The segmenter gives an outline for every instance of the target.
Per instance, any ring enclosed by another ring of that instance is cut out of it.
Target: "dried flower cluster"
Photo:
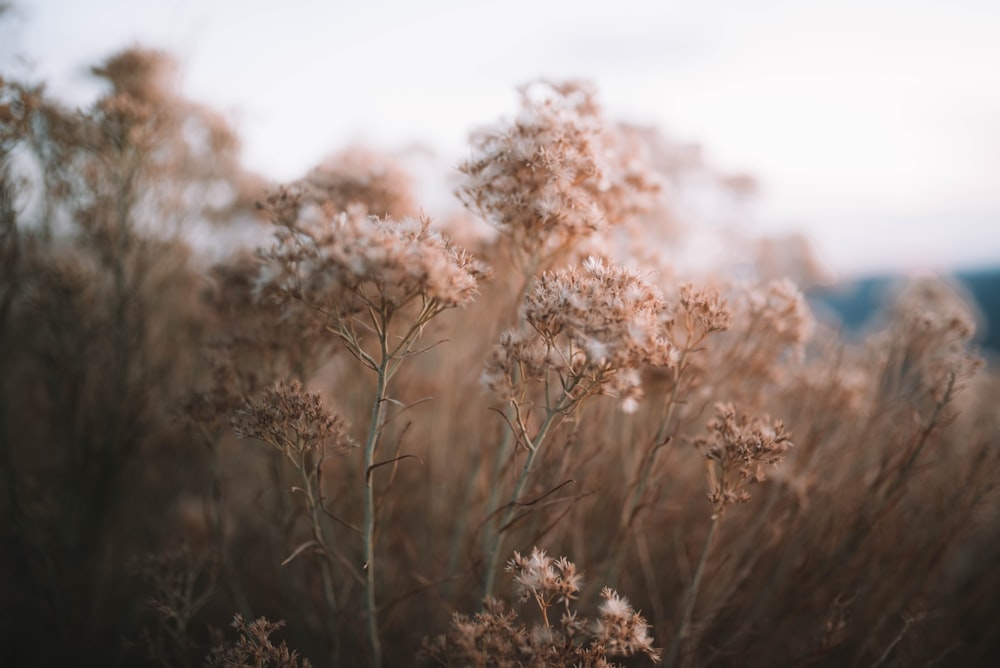
[[[289,649],[284,641],[276,645],[269,637],[284,626],[284,621],[272,622],[263,617],[247,623],[240,614],[235,614],[231,624],[232,628],[236,630],[239,636],[235,642],[217,645],[212,651],[207,663],[211,668],[245,668],[251,666],[258,668],[310,668],[311,664],[308,659],[300,658],[298,652]]]
[[[424,652],[440,666],[563,668],[612,668],[608,658],[643,655],[655,662],[659,662],[659,651],[654,648],[647,621],[632,608],[627,600],[608,587],[602,589],[598,616],[592,620],[581,617],[569,605],[583,583],[573,563],[562,557],[554,560],[536,546],[527,558],[515,552],[507,567],[514,575],[514,584],[522,603],[533,597],[542,613],[542,622],[528,627],[520,622],[515,611],[507,609],[502,601],[487,597],[482,612],[471,617],[458,613],[453,616],[451,630],[432,641],[425,641]],[[558,625],[550,624],[547,612],[553,601],[564,602],[566,607]]]
[[[911,285],[898,296],[893,306],[895,326],[889,330],[881,346],[890,352],[887,362],[890,381],[898,384],[898,389],[917,395],[927,394],[931,401],[941,401],[951,385],[963,382],[972,376],[982,365],[982,360],[967,349],[976,329],[975,319],[968,306],[951,286],[939,282],[923,281]]]
[[[553,560],[543,550],[534,547],[530,556],[524,557],[515,551],[513,557],[506,566],[506,571],[514,574],[515,590],[522,603],[533,597],[545,616],[547,626],[547,610],[553,602],[566,604],[568,610],[569,602],[574,599],[582,583],[582,578],[576,571],[576,566],[565,557]]]
[[[628,600],[609,587],[603,587],[601,594],[603,601],[599,607],[599,616],[594,622],[592,631],[594,644],[604,648],[609,656],[630,656],[634,654],[644,654],[655,662],[659,662],[659,651],[653,647],[653,640],[649,633],[649,627],[645,619],[633,609]]]
[[[473,139],[475,156],[459,168],[468,176],[459,194],[465,204],[510,238],[530,272],[569,244],[649,207],[651,195],[659,189],[637,155],[615,151],[615,138],[602,119],[592,89],[579,81],[560,84],[542,84],[521,89],[522,109],[515,123],[482,132]]]
[[[746,306],[749,318],[760,323],[768,332],[768,342],[776,349],[789,349],[801,354],[802,345],[808,340],[814,329],[814,322],[812,314],[803,294],[795,284],[788,280],[773,280],[758,289],[751,290],[746,293]]]
[[[410,176],[390,158],[359,147],[340,152],[310,171],[299,183],[307,200],[320,205],[326,214],[332,217],[342,212],[358,208],[380,217],[400,219],[414,215],[418,210],[411,193]]]
[[[715,406],[717,416],[707,424],[708,436],[698,438],[694,443],[704,452],[709,488],[709,499],[715,506],[717,514],[721,514],[727,506],[737,503],[746,503],[751,497],[745,486],[765,479],[764,466],[778,464],[784,457],[784,453],[792,444],[781,421],[772,421],[768,416],[753,417],[737,412],[733,405],[721,403]]]
[[[218,590],[218,580],[221,569],[217,553],[197,554],[184,544],[180,549],[148,554],[131,562],[129,570],[144,581],[149,591],[145,606],[149,619],[144,621],[140,638],[149,656],[164,665],[178,665],[184,662],[184,654],[194,642],[191,636],[193,622]]]
[[[529,327],[505,332],[487,363],[483,381],[501,396],[512,397],[524,381],[542,381],[553,371],[558,377],[562,389],[571,404],[605,388],[624,398],[626,409],[633,409],[640,394],[640,371],[647,366],[668,366],[676,362],[676,350],[665,334],[665,325],[669,318],[669,309],[656,289],[631,270],[609,264],[602,259],[591,257],[580,266],[545,273],[534,283],[522,306],[522,317]]]
[[[329,412],[318,393],[306,392],[300,383],[279,381],[276,385],[269,387],[262,396],[247,402],[242,409],[237,410],[232,421],[237,436],[241,438],[254,438],[264,441],[298,465],[305,453],[314,452],[322,456],[330,452],[345,453],[354,446],[348,433],[345,419],[341,415]]]
[[[477,294],[479,280],[487,276],[487,269],[439,233],[431,230],[429,219],[388,220],[366,215],[356,208],[328,219],[319,208],[303,207],[293,225],[278,230],[276,246],[261,254],[266,263],[260,277],[258,292],[276,294],[283,299],[296,298],[324,311],[346,316],[372,309],[380,312],[395,311],[418,298],[424,311],[434,314],[444,309],[468,304]]]
[[[716,381],[724,395],[737,401],[742,405],[760,408],[765,396],[759,391],[762,385],[779,385],[788,380],[795,369],[805,361],[805,349],[815,330],[815,320],[803,294],[790,280],[773,280],[760,285],[750,285],[735,290],[731,308],[732,320],[729,329],[721,338],[725,340],[722,345],[710,349],[705,363],[716,369]]]
[[[732,324],[732,315],[727,302],[717,290],[701,287],[696,287],[690,283],[685,283],[680,287],[678,303],[678,310],[682,317],[684,328],[689,345],[699,345],[708,334],[728,330]]]
[[[502,276],[483,286],[484,269],[422,219],[393,163],[373,154],[339,154],[265,201],[279,243],[254,254],[263,182],[240,168],[235,135],[222,118],[175,94],[163,55],[141,51],[117,55],[96,69],[108,93],[86,110],[65,110],[39,86],[0,77],[0,592],[0,665],[53,665],[203,665],[216,629],[239,610],[233,642],[213,652],[209,665],[297,667],[305,661],[275,640],[263,614],[286,621],[297,650],[329,666],[409,666],[426,637],[426,663],[459,666],[599,666],[648,664],[656,636],[667,667],[997,665],[1000,522],[999,376],[974,351],[976,315],[960,290],[941,282],[914,281],[860,341],[814,324],[803,296],[786,277],[807,271],[796,242],[754,254],[751,240],[717,239],[732,263],[695,267],[690,249],[709,234],[692,197],[745,193],[747,181],[720,178],[695,149],[606,123],[585,86],[556,84],[526,88],[522,117],[479,135],[462,179],[469,242]],[[509,563],[514,608],[489,597],[509,555],[505,542],[522,550]],[[150,554],[135,579],[121,577],[136,554]],[[542,542],[579,563],[524,549]],[[485,378],[499,394],[476,391],[481,369],[492,353]],[[429,198],[437,222],[450,217],[445,202]],[[658,267],[658,282],[620,267]],[[759,277],[757,286],[735,286],[733,272]],[[657,180],[668,189],[645,214]],[[617,582],[630,599],[600,588]],[[714,514],[705,513],[705,473]],[[586,587],[582,570],[601,575]]]
[[[222,428],[227,416],[231,416],[240,406],[242,402],[238,391],[239,383],[236,370],[230,361],[217,354],[209,358],[208,363],[211,373],[211,383],[206,389],[192,391],[179,407],[181,414],[198,430],[210,435],[215,434]]]

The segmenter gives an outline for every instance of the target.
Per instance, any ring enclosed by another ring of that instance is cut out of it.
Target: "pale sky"
[[[370,0],[344,1],[168,0],[15,0],[16,16],[0,29],[0,62],[15,68],[14,55],[27,56],[33,78],[49,81],[50,91],[72,103],[85,104],[96,94],[85,68],[128,44],[139,43],[171,51],[182,63],[182,89],[191,97],[232,114],[244,141],[247,166],[278,180],[295,178],[337,147],[361,139],[388,150],[419,141],[458,161],[466,154],[468,131],[516,111],[515,85],[537,77],[586,77],[596,82],[608,116],[661,126],[671,137],[704,144],[710,160],[725,170],[752,172],[763,186],[749,219],[763,232],[805,231],[813,240],[821,259],[840,274],[883,269],[914,270],[1000,263],[1000,3],[996,0],[750,0],[551,2],[540,0]]]

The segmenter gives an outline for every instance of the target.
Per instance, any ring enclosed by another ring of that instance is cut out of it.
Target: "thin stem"
[[[365,590],[368,638],[372,654],[372,665],[376,668],[380,668],[382,664],[382,655],[378,630],[376,596],[375,567],[375,516],[376,512],[372,468],[380,434],[384,420],[384,408],[387,379],[387,368],[391,357],[389,352],[385,335],[380,337],[381,361],[377,369],[377,386],[372,408],[370,425],[364,449],[364,472],[365,480],[363,538],[365,562]]]
[[[483,598],[492,595],[498,563],[504,537],[504,532],[513,518],[514,513],[517,507],[517,501],[521,496],[542,444],[555,418],[565,407],[560,405],[554,408],[547,409],[546,416],[535,437],[530,443],[528,455],[524,466],[521,471],[509,504],[505,511],[496,536],[487,558],[486,578],[483,593]]]
[[[667,436],[676,406],[681,382],[685,368],[686,358],[690,348],[687,344],[674,371],[674,383],[665,408],[665,415],[654,439],[644,456],[641,465],[639,482],[631,498],[625,519],[626,525],[631,521],[631,517],[642,498],[652,470],[653,461],[657,452],[667,441]]]
[[[668,433],[677,403],[677,399],[688,353],[690,349],[690,341],[688,341],[674,370],[673,386],[666,402],[663,419],[654,438],[643,455],[639,469],[636,473],[637,481],[623,513],[620,527],[621,539],[631,526],[637,509],[643,497],[650,478],[657,452],[669,442]],[[604,581],[611,581],[619,569],[625,550],[617,549],[609,561],[605,573]],[[625,540],[619,540],[615,543],[623,546]]]
[[[337,636],[337,623],[338,609],[332,573],[330,571],[330,550],[326,544],[323,529],[320,501],[316,498],[312,483],[312,475],[305,464],[303,451],[299,468],[301,473],[308,505],[313,537],[322,554],[322,562],[320,570],[324,596],[330,611],[330,623],[331,643]],[[322,462],[316,466],[317,471]]]
[[[721,512],[717,511],[712,520],[712,524],[704,545],[693,579],[687,595],[680,623],[672,641],[668,654],[664,662],[664,668],[672,668],[680,653],[692,616],[705,566],[718,533],[721,521]]]
[[[495,484],[492,485],[487,504],[487,517],[492,518],[497,511],[501,490],[500,480],[504,471],[506,462],[510,456],[514,440],[513,426],[510,422],[510,417],[505,415],[508,424],[512,428],[504,429],[493,470],[496,476]],[[491,522],[487,521],[484,526],[484,549],[491,550]]]

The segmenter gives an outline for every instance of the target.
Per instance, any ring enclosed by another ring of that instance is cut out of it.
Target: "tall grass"
[[[798,283],[811,280],[805,255],[773,261],[773,246],[732,245],[722,263],[693,268],[679,257],[692,226],[675,213],[688,176],[724,195],[746,181],[719,173],[655,133],[607,120],[590,86],[538,82],[522,89],[519,115],[475,134],[455,188],[464,210],[421,213],[410,178],[397,160],[358,149],[337,154],[297,182],[270,188],[239,166],[236,136],[218,115],[176,94],[164,55],[133,49],[94,69],[110,89],[91,109],[67,111],[24,82],[0,81],[0,518],[2,665],[63,665],[82,656],[109,665],[339,665],[713,665],[992,665],[1000,660],[998,466],[997,374],[974,351],[972,307],[946,281],[920,280],[902,288],[863,342],[851,342],[812,316]]]

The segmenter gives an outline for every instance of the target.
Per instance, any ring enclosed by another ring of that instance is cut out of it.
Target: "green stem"
[[[382,655],[378,630],[376,596],[375,567],[375,505],[372,469],[375,462],[375,454],[384,420],[384,408],[387,379],[387,367],[391,357],[388,350],[384,332],[380,338],[382,353],[381,362],[377,369],[377,382],[368,434],[364,449],[364,471],[365,479],[363,536],[366,579],[365,589],[368,637],[372,655],[372,665],[376,668],[380,668],[382,664]]]
[[[555,418],[562,411],[560,407],[547,409],[546,416],[538,432],[529,445],[529,452],[516,484],[511,500],[505,511],[492,547],[488,555],[486,577],[483,594],[483,598],[491,595],[494,587],[496,572],[500,555],[505,531],[513,517],[517,507],[517,501],[521,496],[542,444]]]
[[[512,403],[508,403],[504,411],[504,418],[506,423],[510,428],[504,429],[493,469],[496,478],[491,488],[487,504],[487,518],[492,518],[497,511],[502,487],[500,483],[501,477],[514,445],[515,432],[512,425],[516,417],[517,411]],[[497,525],[493,522],[486,522],[483,528],[484,549],[490,554],[492,537],[491,534],[492,528]],[[520,367],[516,366],[512,370],[512,383],[515,387],[521,381]]]
[[[692,616],[705,567],[712,547],[718,534],[721,520],[721,513],[717,511],[713,518],[711,527],[706,539],[686,600],[680,623],[672,641],[668,654],[664,662],[664,668],[672,668],[680,653]]]
[[[312,475],[306,465],[303,456],[298,464],[302,477],[309,510],[313,539],[322,556],[320,572],[323,589],[323,593],[329,609],[330,615],[329,625],[330,629],[330,642],[335,644],[335,639],[337,635],[337,623],[338,609],[335,588],[332,574],[330,570],[331,564],[330,551],[326,543],[323,528],[320,501],[317,497],[312,484]]]
[[[506,462],[510,456],[514,438],[512,429],[505,429],[498,449],[496,461],[493,470],[496,476],[495,482],[492,486],[487,503],[487,517],[492,517],[497,510],[502,487],[499,483]],[[483,537],[484,547],[488,552],[491,548],[492,531],[495,526],[494,522],[487,522],[484,527]],[[509,415],[509,410],[506,418],[511,419]]]

